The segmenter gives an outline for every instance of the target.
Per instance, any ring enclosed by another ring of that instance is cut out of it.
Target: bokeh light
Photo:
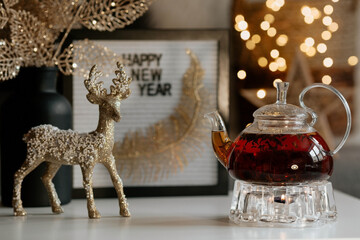
[[[262,21],[260,25],[260,28],[265,31],[267,31],[270,27],[270,23],[267,21]]]
[[[245,20],[244,16],[240,14],[238,14],[235,18],[235,22],[239,22]]]
[[[323,24],[326,26],[330,26],[333,21],[331,17],[329,16],[325,16],[322,20]]]
[[[311,11],[310,7],[307,6],[307,5],[303,5],[305,6],[302,6],[301,11],[301,13],[305,16],[311,15]]]
[[[317,45],[317,51],[320,53],[324,53],[327,51],[327,47],[326,44],[322,43],[321,43]]]
[[[259,89],[256,94],[258,98],[262,99],[266,97],[266,91],[263,89]]]
[[[281,34],[281,36],[280,34],[276,40],[276,44],[279,46],[285,46],[287,44],[288,40],[288,36],[284,34]]]
[[[274,27],[270,27],[267,31],[268,36],[270,37],[274,37],[276,35],[277,31]]]
[[[311,37],[309,37],[305,39],[304,43],[309,47],[313,46],[315,44],[315,40]]]
[[[326,40],[330,40],[332,36],[331,32],[327,31],[323,31],[321,35],[322,39],[328,41]]]
[[[252,39],[252,41],[256,44],[260,42],[261,40],[261,39],[260,35],[256,34],[254,34],[251,39]]]
[[[250,50],[254,50],[256,46],[255,42],[251,40],[250,40],[246,41],[246,42],[245,46],[246,44],[246,48],[248,48]]]
[[[316,51],[315,47],[311,47],[313,46],[309,47],[310,48],[306,51],[306,55],[310,57],[312,57],[316,55]]]
[[[322,78],[322,83],[329,85],[332,81],[332,78],[328,75],[324,75]]]
[[[270,56],[275,59],[275,58],[279,57],[279,53],[280,54],[278,50],[276,49],[272,49],[270,52]]]
[[[348,59],[348,63],[350,66],[354,66],[358,64],[358,58],[355,56],[350,56]]]
[[[238,27],[241,31],[246,30],[248,27],[248,23],[245,21],[243,20],[237,23]]]
[[[315,19],[319,19],[321,17],[321,13],[316,7],[312,7],[314,8],[311,8],[311,14],[314,18]]]
[[[279,67],[280,68],[284,67],[285,65],[286,67],[286,60],[282,57],[280,57],[275,60]]]
[[[246,78],[246,74],[247,75],[245,70],[239,70],[237,74],[237,76],[240,80],[244,80]]]
[[[267,14],[264,16],[264,20],[270,23],[271,24],[275,21],[275,17],[271,14]]]
[[[329,57],[325,58],[323,61],[323,65],[328,68],[332,66],[333,64],[333,59]]]
[[[278,64],[275,62],[271,62],[269,65],[269,70],[273,72],[277,71],[278,69]]]
[[[328,30],[332,32],[336,32],[337,31],[339,27],[338,23],[334,22],[333,22],[328,26]]]
[[[309,47],[309,45],[308,47],[305,43],[301,43],[300,46],[300,50],[305,53],[308,51]]]
[[[324,6],[323,10],[325,14],[330,15],[333,13],[333,7],[331,5],[328,5]]]
[[[266,67],[268,63],[268,61],[265,57],[261,57],[258,59],[258,63],[260,67]]]
[[[250,32],[246,30],[244,32],[243,30],[240,34],[241,39],[246,40],[248,40],[250,37]]]

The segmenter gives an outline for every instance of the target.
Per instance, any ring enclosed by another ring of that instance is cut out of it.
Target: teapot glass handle
[[[347,125],[345,133],[341,141],[335,149],[334,151],[330,151],[329,153],[331,156],[335,154],[342,148],[348,137],[350,133],[351,127],[351,113],[350,108],[346,100],[342,94],[336,89],[333,87],[329,85],[318,83],[306,87],[300,94],[299,97],[300,106],[310,113],[309,114],[312,116],[312,121],[309,126],[313,126],[316,122],[317,116],[312,110],[305,105],[303,99],[306,92],[313,88],[314,88],[318,87],[327,89],[331,91],[339,97],[345,108],[347,117]]]

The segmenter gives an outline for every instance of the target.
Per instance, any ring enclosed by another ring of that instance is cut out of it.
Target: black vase
[[[44,124],[50,124],[62,129],[68,129],[72,128],[72,113],[71,106],[67,99],[56,91],[57,72],[57,68],[53,67],[45,67],[39,68],[32,67],[28,68],[21,68],[19,75],[13,80],[12,84],[16,83],[16,92],[9,97],[3,104],[1,110],[1,190],[2,204],[6,206],[12,206],[12,198],[14,174],[20,167],[25,160],[26,156],[26,145],[22,138],[32,127]],[[40,178],[45,170],[45,163],[43,163],[25,177],[23,182],[21,196],[24,206],[32,207],[49,206],[49,201],[48,196],[45,188]],[[71,201],[72,187],[72,166],[62,166],[57,173],[53,180],[61,203],[65,204]]]

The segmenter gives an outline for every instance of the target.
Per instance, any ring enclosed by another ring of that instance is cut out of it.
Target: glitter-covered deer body
[[[32,128],[28,133],[24,135],[24,140],[27,144],[27,158],[19,170],[15,173],[14,180],[13,201],[14,215],[19,216],[27,215],[23,208],[21,198],[21,187],[23,179],[42,162],[47,162],[47,168],[42,180],[48,193],[53,213],[62,213],[63,211],[52,180],[61,165],[80,165],[83,176],[83,183],[86,193],[88,213],[90,218],[100,218],[100,215],[95,206],[92,185],[92,180],[93,170],[96,163],[102,163],[108,170],[117,193],[119,201],[120,211],[120,215],[127,217],[130,216],[126,199],[123,190],[122,181],[117,172],[115,165],[115,160],[112,153],[114,142],[114,121],[120,121],[120,102],[129,96],[130,92],[129,85],[132,79],[127,76],[122,65],[118,64],[115,73],[117,77],[113,81],[114,85],[110,86],[111,92],[108,94],[106,89],[103,88],[102,82],[96,82],[101,75],[94,65],[89,74],[89,78],[84,81],[85,86],[89,92],[86,97],[91,103],[99,105],[99,122],[96,130],[89,133],[80,133],[70,130],[62,130],[50,125],[42,125]]]

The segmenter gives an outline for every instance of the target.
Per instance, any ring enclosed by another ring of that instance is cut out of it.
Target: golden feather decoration
[[[177,172],[184,169],[189,160],[201,155],[203,145],[208,137],[208,128],[205,127],[203,115],[208,111],[210,106],[207,92],[204,88],[202,81],[203,77],[203,70],[197,57],[189,49],[188,51],[191,61],[190,65],[183,77],[182,97],[173,112],[166,118],[145,129],[145,131],[139,130],[127,133],[122,142],[116,142],[113,151],[119,171],[122,176],[135,182],[140,182],[157,181]]]
[[[130,24],[147,10],[153,0],[18,0],[4,0],[0,6],[0,42],[10,41],[12,49],[19,57],[16,68],[24,66],[54,66],[60,64],[59,67],[62,72],[66,74],[71,74],[74,72],[72,67],[77,65],[73,63],[73,46],[69,46],[61,53],[65,41],[75,23],[81,24],[90,29],[105,31],[112,31],[116,29],[122,28]],[[0,71],[0,81],[7,80],[16,77],[19,71],[14,71],[9,74]],[[15,69],[12,65],[7,65],[8,62],[13,63],[12,58],[8,61],[4,61],[0,62],[0,69],[4,69],[8,72]],[[4,59],[10,51],[9,48],[2,47],[0,50],[0,54]],[[118,61],[118,57],[114,56],[111,63]],[[61,32],[62,34],[59,43],[56,42]],[[107,61],[98,65],[108,65]],[[82,59],[94,60],[85,57]]]

